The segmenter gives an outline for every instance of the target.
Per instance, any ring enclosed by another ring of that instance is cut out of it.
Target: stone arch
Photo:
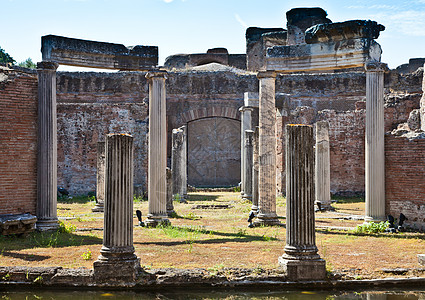
[[[239,120],[240,122],[240,114],[238,109],[232,107],[218,106],[210,106],[212,107],[194,109],[183,112],[180,117],[181,123],[185,124],[198,119],[208,118],[215,117],[221,117],[230,119]]]

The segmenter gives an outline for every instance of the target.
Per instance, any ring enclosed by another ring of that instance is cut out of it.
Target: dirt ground
[[[172,267],[177,268],[203,268],[214,270],[230,267],[245,268],[272,269],[277,267],[278,257],[283,254],[286,233],[284,227],[266,227],[248,228],[247,220],[251,204],[240,200],[238,193],[222,192],[208,193],[190,193],[187,204],[174,202],[176,216],[170,219],[172,225],[167,227],[153,228],[140,227],[134,213],[134,247],[143,267],[150,268]],[[357,279],[404,276],[425,276],[418,262],[417,254],[425,252],[425,235],[421,233],[373,234],[362,235],[354,233],[353,228],[364,221],[348,219],[348,214],[362,216],[364,212],[364,200],[360,198],[340,199],[334,205],[336,212],[316,213],[316,243],[321,257],[326,260],[327,270],[334,274],[339,274],[346,278],[353,278]],[[103,213],[91,213],[94,202],[86,200],[66,199],[58,202],[58,216],[63,223],[62,232],[52,233],[32,233],[24,237],[0,237],[0,266],[61,266],[65,268],[92,267],[93,263],[99,255],[103,234]],[[285,198],[277,198],[277,211],[282,223],[285,223]],[[228,204],[230,209],[193,209],[194,205]],[[134,208],[142,211],[143,216],[147,215],[148,207],[147,201],[134,201]],[[390,272],[382,272],[382,269],[404,268],[409,270],[401,270]],[[335,230],[334,227],[344,227],[345,230]]]

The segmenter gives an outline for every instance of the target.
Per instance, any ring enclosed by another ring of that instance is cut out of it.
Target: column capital
[[[365,64],[365,68],[366,72],[385,72],[389,70],[388,67],[388,65],[384,63],[376,61],[367,61]]]
[[[240,113],[241,112],[250,111],[252,112],[254,109],[255,108],[247,106],[243,106],[239,108]]]
[[[276,74],[277,75],[275,71],[260,71],[257,73],[257,77],[258,79],[267,78],[276,78]]]
[[[47,61],[37,62],[37,70],[40,71],[56,71],[56,70],[58,67],[60,65],[54,62]]]
[[[168,72],[163,70],[152,70],[148,72],[147,73],[145,76],[147,79],[157,78],[156,77],[167,79],[168,77]]]

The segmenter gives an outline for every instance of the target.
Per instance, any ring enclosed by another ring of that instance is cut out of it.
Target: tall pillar
[[[166,170],[166,175],[167,193],[166,197],[167,199],[166,208],[167,216],[171,217],[175,214],[173,202],[173,194],[172,192],[173,188],[172,173],[173,173],[171,169],[167,167]]]
[[[139,260],[134,253],[133,238],[133,137],[127,134],[108,134],[106,140],[105,197],[104,226],[103,244],[98,260],[94,262],[94,275],[97,280],[114,280],[131,281],[136,279],[137,270],[140,266]]]
[[[260,81],[259,88],[259,173],[258,177],[259,185],[259,211],[255,225],[276,225],[280,224],[276,211],[276,129],[275,125],[276,121],[275,96],[275,82],[276,74],[271,71],[266,71],[256,74]]]
[[[291,124],[286,126],[286,147],[285,151],[286,161],[286,195],[287,199],[286,222],[286,245],[284,249],[285,253],[279,259],[279,264],[283,267],[287,274],[289,280],[315,280],[324,279],[326,274],[325,261],[317,254],[318,250],[315,243],[314,188],[314,178],[313,127],[306,125],[295,125]]]
[[[173,196],[174,200],[178,200],[183,203],[187,197],[187,131],[186,126],[182,126],[182,127],[172,130],[172,164],[173,192]]]
[[[258,144],[259,134],[259,128],[260,127],[256,126],[253,136],[253,163],[252,184],[252,204],[251,211],[255,213],[257,216],[259,210],[258,205],[258,183],[259,185],[258,179],[259,163],[258,158],[259,142]]]
[[[425,131],[425,72],[423,72],[422,89],[422,96],[420,102],[420,122],[421,130],[424,131]],[[425,69],[425,63],[424,65],[424,71]]]
[[[146,77],[149,81],[149,125],[148,180],[148,204],[149,206],[147,218],[145,221],[145,225],[154,227],[161,223],[169,223],[166,211],[166,152],[166,98],[165,81],[167,77],[167,72],[163,71],[151,71],[146,74]]]
[[[98,142],[97,145],[97,172],[96,195],[96,204],[94,208],[92,208],[93,213],[94,212],[104,212],[105,187],[105,142]]]
[[[54,230],[58,228],[57,208],[57,123],[56,100],[56,71],[58,64],[51,62],[41,62],[37,64],[38,84],[38,149],[37,172],[37,200],[36,211],[37,219],[36,228],[41,231],[50,230]]]
[[[383,221],[386,219],[385,210],[385,162],[384,139],[384,72],[387,68],[385,64],[378,62],[369,62],[365,64],[366,74],[366,127],[365,150],[365,205],[365,221]]]
[[[253,177],[253,139],[254,131],[250,130],[245,130],[245,141],[244,145],[245,157],[245,180],[244,199],[251,201],[252,201],[252,197]]]
[[[242,198],[246,198],[245,192],[246,188],[246,176],[247,170],[246,161],[245,134],[246,130],[251,130],[252,126],[252,118],[251,114],[253,109],[249,107],[243,106],[238,110],[241,112],[241,196]]]
[[[315,169],[315,199],[319,206],[321,210],[332,210],[331,202],[330,189],[330,161],[329,138],[329,123],[326,121],[320,121],[316,123],[316,130]]]

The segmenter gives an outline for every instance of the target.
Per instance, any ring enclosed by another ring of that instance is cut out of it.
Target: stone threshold
[[[177,289],[190,287],[192,289],[245,289],[255,288],[257,290],[289,289],[296,290],[317,290],[332,289],[349,290],[388,289],[414,287],[423,288],[425,284],[425,277],[392,278],[353,280],[339,280],[331,279],[320,281],[287,281],[283,272],[279,269],[271,270],[229,268],[218,271],[211,269],[174,269],[170,268],[141,270],[135,282],[125,282],[113,281],[103,282],[94,280],[93,270],[84,268],[72,269],[65,269],[61,267],[0,267],[0,289],[14,289],[18,287],[24,289],[112,289],[151,290]]]

